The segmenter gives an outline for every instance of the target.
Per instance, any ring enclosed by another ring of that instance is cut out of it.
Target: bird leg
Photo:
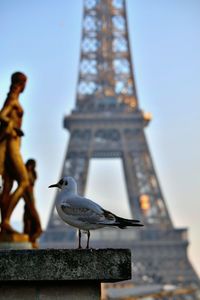
[[[89,249],[89,243],[90,235],[90,231],[88,229],[87,234],[87,244],[86,249]]]
[[[81,231],[80,228],[78,233],[79,235],[79,240],[78,249],[79,249],[83,248],[81,246]]]

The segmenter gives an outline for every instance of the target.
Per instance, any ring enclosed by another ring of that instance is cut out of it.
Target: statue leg
[[[13,180],[9,175],[7,172],[5,175],[4,173],[4,185],[3,192],[0,196],[1,206],[1,222],[2,222],[1,226],[2,232],[5,232],[5,231],[2,225],[5,221],[6,212],[10,202],[10,192],[12,188],[13,184]],[[16,233],[19,233],[16,231],[9,225],[6,229],[6,232]]]
[[[24,233],[29,235],[31,231],[31,214],[30,216],[28,208],[26,204],[26,202],[24,206],[23,222],[24,226],[23,227],[23,231]]]
[[[8,228],[9,230],[10,226],[10,218],[13,211],[18,202],[23,195],[25,190],[29,184],[28,176],[26,168],[24,164],[21,156],[19,152],[17,153],[16,154],[14,150],[13,153],[12,151],[10,157],[12,164],[13,172],[14,173],[10,175],[17,180],[18,186],[16,190],[15,190],[13,194],[11,194],[9,204],[6,211],[4,220],[3,220],[2,224],[2,228],[6,230]]]
[[[9,204],[10,198],[10,192],[12,188],[13,184],[13,181],[8,174],[9,173],[5,173],[3,178],[4,182],[3,192],[2,193],[0,196],[0,200],[1,214],[1,218],[2,222],[3,222],[7,208]]]
[[[35,206],[35,202],[33,193],[27,190],[28,191],[25,191],[23,198],[24,198],[27,208],[26,208],[30,217],[31,228],[29,234],[31,241],[35,242],[35,240],[39,237],[42,232],[42,230],[39,216]]]
[[[2,140],[1,142],[0,140],[0,175],[4,176],[3,175],[4,171],[5,167],[4,169],[5,164],[6,148],[6,140]]]

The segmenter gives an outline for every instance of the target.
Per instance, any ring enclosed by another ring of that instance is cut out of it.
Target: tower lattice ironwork
[[[156,174],[145,136],[144,129],[151,119],[150,114],[144,112],[140,109],[135,84],[128,32],[125,0],[84,0],[83,24],[77,95],[75,108],[70,115],[64,118],[64,127],[70,131],[70,137],[62,171],[62,175],[69,175],[74,177],[78,182],[79,193],[84,195],[90,158],[122,158],[124,173],[132,216],[141,220],[145,225],[144,230],[135,230],[129,229],[123,232],[114,230],[103,229],[93,234],[91,241],[91,246],[103,247],[108,245],[116,247],[126,246],[134,249],[134,284],[163,284],[167,283],[179,285],[184,284],[198,283],[198,279],[187,257],[187,229],[174,229]],[[53,205],[47,229],[41,240],[41,245],[47,247],[51,246],[58,247],[73,247],[76,236],[75,229],[65,226],[58,216]]]

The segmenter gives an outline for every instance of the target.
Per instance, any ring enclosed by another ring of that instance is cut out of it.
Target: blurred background
[[[127,0],[127,8],[132,57],[140,107],[146,111],[150,111],[153,115],[153,119],[146,131],[147,138],[166,201],[174,223],[176,227],[188,227],[190,244],[189,249],[189,256],[196,270],[200,273],[200,183],[200,136],[199,132],[200,122],[200,0],[170,0],[166,1],[132,0]],[[48,189],[49,184],[57,182],[60,175],[69,136],[67,131],[63,129],[63,119],[65,114],[69,114],[71,110],[75,105],[81,37],[82,5],[82,0],[65,1],[65,0],[50,1],[0,0],[0,105],[2,106],[9,88],[11,74],[16,71],[23,71],[28,77],[27,87],[19,99],[25,111],[23,122],[23,129],[25,133],[22,143],[22,152],[24,160],[35,158],[37,162],[38,179],[35,190],[38,209],[45,229],[54,198],[54,192]],[[122,169],[121,161],[117,159],[107,161],[103,160],[93,159],[90,163],[86,194],[105,207],[128,217],[128,203]],[[22,215],[23,201],[20,202],[11,218],[15,228],[20,229]]]

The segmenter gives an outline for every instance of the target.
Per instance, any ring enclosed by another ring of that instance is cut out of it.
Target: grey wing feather
[[[103,208],[101,206],[94,202],[89,199],[81,197],[82,196],[75,195],[77,196],[73,196],[66,198],[68,199],[63,199],[62,203],[65,205],[79,209],[86,208],[84,209],[92,210],[97,213],[103,214]]]
[[[64,212],[69,215],[77,215],[79,220],[83,221],[87,220],[90,223],[97,223],[104,219],[103,208],[102,210],[101,206],[86,198],[76,195],[77,196],[68,197],[67,199],[63,199],[61,207]]]

